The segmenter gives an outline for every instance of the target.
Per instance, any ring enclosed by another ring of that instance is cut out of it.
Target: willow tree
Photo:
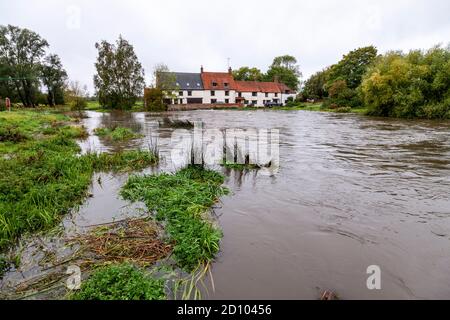
[[[105,107],[125,109],[131,108],[140,96],[142,96],[145,84],[144,79],[144,71],[135,53],[132,45],[120,35],[115,44],[111,44],[106,41],[102,41],[95,45],[98,51],[98,57],[95,65],[97,73],[94,77],[94,83],[99,99],[100,104]]]

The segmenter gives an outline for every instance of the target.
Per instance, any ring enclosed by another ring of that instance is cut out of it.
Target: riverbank
[[[104,141],[111,144],[144,137],[126,128],[118,126],[92,128],[88,131],[81,123],[85,117],[75,118],[53,111],[21,110],[10,112],[0,113],[0,168],[4,174],[0,179],[0,279],[11,270],[26,274],[29,267],[48,266],[35,278],[28,279],[11,290],[10,297],[22,298],[53,290],[56,282],[60,291],[52,298],[64,298],[67,292],[62,285],[68,263],[78,265],[85,274],[93,274],[82,283],[81,290],[74,295],[70,294],[65,298],[78,299],[130,299],[137,296],[147,299],[164,299],[168,293],[164,290],[166,280],[160,277],[170,273],[177,288],[171,288],[172,295],[180,294],[186,298],[200,298],[200,292],[196,287],[218,252],[222,232],[209,213],[210,208],[229,190],[222,186],[225,178],[220,173],[198,166],[189,166],[172,174],[164,173],[131,176],[121,190],[121,196],[132,202],[143,202],[147,207],[147,216],[142,219],[132,219],[104,224],[99,228],[94,227],[78,235],[69,234],[65,227],[61,228],[60,221],[70,212],[74,213],[81,204],[94,195],[88,191],[96,172],[128,173],[136,172],[158,163],[158,154],[153,151],[130,150],[110,153],[88,153],[80,155],[81,150],[76,141],[84,140],[92,134],[100,135]],[[22,260],[30,254],[39,256],[35,242],[44,247],[45,256],[27,260],[22,270]],[[153,267],[156,262],[163,264],[165,271],[158,270],[159,275],[151,276],[146,268]],[[140,280],[124,287],[120,285],[120,281],[127,281],[132,277]],[[0,292],[0,297],[9,297],[4,292]],[[55,227],[59,228],[57,235],[53,234]],[[149,286],[140,286],[140,281]],[[100,175],[97,183],[102,184]]]

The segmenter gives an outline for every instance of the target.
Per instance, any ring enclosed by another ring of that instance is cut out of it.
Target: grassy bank
[[[79,148],[74,139],[81,139],[87,136],[86,130],[80,126],[74,126],[71,118],[63,115],[45,112],[25,111],[10,112],[0,113],[0,170],[2,174],[0,178],[0,250],[4,249],[16,239],[25,233],[51,228],[59,222],[62,215],[81,203],[85,199],[94,172],[103,170],[124,171],[137,170],[156,163],[158,159],[152,153],[141,151],[134,151],[112,154],[90,154],[79,156]]]
[[[158,175],[140,176],[131,177],[122,190],[122,197],[134,201],[143,201],[149,210],[154,213],[157,220],[163,221],[170,240],[174,243],[173,252],[178,264],[187,270],[191,270],[199,265],[211,261],[219,251],[219,242],[222,236],[220,229],[216,227],[209,217],[208,212],[221,195],[227,194],[228,190],[222,186],[225,178],[217,172],[204,169],[198,166],[190,166],[173,174],[163,173]]]
[[[102,112],[108,112],[112,110],[108,108],[106,108],[100,105],[99,101],[87,101],[87,105],[86,110]],[[123,111],[130,111],[134,112],[145,111],[144,108],[144,102],[142,101],[137,101],[131,109],[126,109]]]

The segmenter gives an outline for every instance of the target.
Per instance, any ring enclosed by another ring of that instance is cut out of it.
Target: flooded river
[[[226,171],[226,184],[232,191],[215,210],[224,233],[220,253],[212,268],[215,292],[210,292],[209,299],[317,299],[323,290],[335,291],[341,299],[450,299],[450,122],[442,122],[390,120],[351,115],[298,111],[201,111],[166,113],[168,117],[202,121],[205,128],[254,128],[279,129],[279,171],[271,175],[251,172]],[[106,114],[87,111],[88,118],[82,121],[91,132],[96,127],[115,124],[132,128],[147,136],[126,145],[111,145],[95,136],[82,143],[83,151],[98,150],[108,151],[123,148],[146,147],[151,136],[157,134],[159,148],[163,157],[161,166],[157,170],[175,170],[170,161],[170,141],[172,128],[158,128],[157,122],[162,116],[145,113],[120,113]],[[130,207],[116,195],[127,176],[117,177],[103,174],[93,180],[92,196],[69,221],[78,226],[107,222],[127,212],[142,212],[141,208]],[[366,281],[369,276],[366,271],[372,264],[381,268],[381,290],[367,290]]]

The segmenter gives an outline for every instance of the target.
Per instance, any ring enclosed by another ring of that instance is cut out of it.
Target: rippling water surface
[[[343,299],[379,299],[450,298],[450,123],[377,119],[353,115],[342,115],[297,111],[293,112],[193,111],[195,112],[169,114],[170,117],[203,121],[206,128],[276,128],[280,130],[280,169],[276,175],[270,176],[251,173],[244,175],[234,172],[228,174],[227,185],[234,191],[231,196],[223,198],[221,206],[216,212],[224,232],[221,254],[212,268],[216,291],[210,298],[261,298],[314,299],[322,289],[335,290]],[[150,132],[159,116],[140,113],[131,115],[93,115],[86,121],[88,126],[116,122]],[[380,265],[382,272],[382,291],[369,291],[366,286],[368,265]],[[167,156],[171,129],[159,129],[161,152]]]
[[[263,299],[267,298],[304,299],[316,299],[322,290],[334,290],[342,299],[412,299],[425,298],[450,299],[450,123],[377,119],[360,116],[298,111],[288,112],[266,111],[201,111],[167,113],[168,117],[203,121],[205,128],[277,128],[280,132],[280,171],[272,176],[256,173],[227,172],[227,184],[233,191],[231,195],[223,198],[219,208],[215,210],[224,233],[219,257],[213,266],[215,292],[208,297],[214,299]],[[130,127],[145,134],[147,138],[125,145],[111,145],[95,136],[82,143],[83,150],[109,150],[134,147],[146,147],[150,136],[158,134],[160,151],[164,158],[160,170],[175,170],[170,161],[170,140],[172,129],[158,128],[157,123],[161,116],[144,113],[119,113],[105,114],[88,112],[89,118],[83,121],[90,131],[99,126],[117,124]],[[124,177],[105,176],[110,189],[101,188],[93,192],[94,196],[82,207],[75,220],[86,225],[108,221],[113,213],[123,210],[125,204],[117,197],[117,192],[125,181]],[[369,291],[366,286],[366,268],[371,265],[379,265],[382,272],[382,291]]]

